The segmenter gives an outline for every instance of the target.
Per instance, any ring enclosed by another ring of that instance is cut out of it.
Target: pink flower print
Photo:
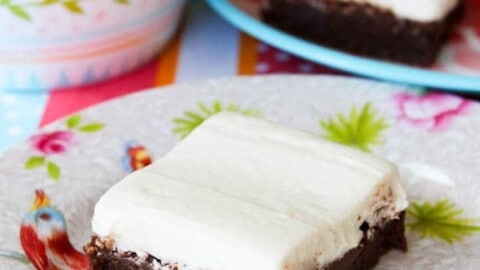
[[[59,154],[64,153],[73,142],[74,133],[67,131],[57,131],[49,133],[41,134],[31,137],[30,142],[33,147],[38,151],[46,155]]]
[[[48,133],[44,133],[32,136],[30,139],[30,145],[42,155],[33,155],[28,158],[23,167],[28,170],[43,168],[46,172],[48,177],[55,181],[60,179],[62,172],[60,166],[48,157],[52,155],[65,153],[72,145],[75,141],[75,132],[88,133],[98,132],[104,128],[104,124],[97,122],[89,122],[85,123],[80,115],[76,114],[77,115],[72,115],[65,120],[65,125],[68,130],[60,130]]]
[[[454,118],[465,113],[472,102],[456,96],[445,94],[435,93],[431,93],[421,96],[417,96],[407,93],[403,93],[395,96],[399,112],[399,118],[410,123],[415,126],[431,131],[441,131],[447,129]]]

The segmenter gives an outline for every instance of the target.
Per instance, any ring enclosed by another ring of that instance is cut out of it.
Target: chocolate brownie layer
[[[373,233],[369,240],[366,236],[367,232],[370,229],[367,223],[364,223],[361,228],[365,234],[359,246],[349,251],[340,259],[327,266],[326,270],[363,270],[372,269],[378,262],[380,258],[392,249],[398,249],[405,252],[407,251],[407,244],[404,233],[405,229],[404,223],[405,217],[405,212],[401,212],[400,219],[390,221],[382,229],[374,228],[368,233]]]
[[[364,236],[359,245],[359,246],[349,251],[341,258],[328,265],[325,270],[366,270],[371,269],[378,263],[379,259],[391,249],[407,250],[407,245],[404,233],[405,229],[404,223],[405,217],[405,212],[402,212],[399,219],[389,221],[381,228],[376,227],[370,228],[366,222],[359,229],[364,231]],[[84,248],[90,259],[92,270],[178,270],[180,269],[176,264],[162,263],[162,261],[152,256],[148,255],[141,256],[133,252],[118,252],[111,242],[102,241],[98,237],[93,236],[90,242]],[[372,235],[367,237],[368,233]]]
[[[446,41],[451,30],[461,17],[463,4],[459,4],[444,20],[427,23],[398,18],[391,12],[366,4],[339,1],[335,0],[315,0],[315,6],[308,3],[313,1],[303,0],[269,0],[268,8],[262,9],[262,17],[265,22],[275,27],[308,40],[331,47],[347,51],[351,53],[380,58],[415,65],[427,66],[433,63],[441,47]]]
[[[164,263],[159,259],[147,254],[143,255],[140,255],[134,252],[126,251],[128,252],[118,252],[111,241],[102,240],[95,236],[93,236],[88,244],[83,248],[90,260],[90,266],[91,270],[166,270],[182,270],[176,264]]]

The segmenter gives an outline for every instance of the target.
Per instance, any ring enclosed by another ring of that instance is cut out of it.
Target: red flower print
[[[74,133],[67,131],[56,131],[54,132],[41,134],[31,137],[30,141],[32,146],[37,150],[42,153],[46,155],[59,154],[66,152],[68,146],[72,144],[73,138]]]
[[[423,128],[430,131],[440,131],[446,129],[454,118],[465,113],[471,103],[471,102],[460,97],[452,95],[436,93],[431,93],[421,96],[417,96],[407,93],[403,93],[395,96],[399,112],[399,117],[415,126]]]

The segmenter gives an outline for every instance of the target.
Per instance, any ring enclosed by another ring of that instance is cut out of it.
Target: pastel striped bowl
[[[167,44],[175,32],[186,0],[112,0],[90,1],[73,0],[69,1],[53,1],[49,4],[40,4],[48,1],[40,0],[18,0],[16,1],[0,1],[0,91],[29,92],[47,91],[101,81],[127,72],[141,65],[150,59]]]

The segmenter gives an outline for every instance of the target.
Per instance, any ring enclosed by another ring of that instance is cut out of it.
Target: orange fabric
[[[253,38],[245,33],[240,33],[240,43],[238,56],[238,60],[237,73],[240,75],[252,75],[256,73],[257,53],[257,49],[258,41]]]
[[[175,81],[176,74],[178,61],[180,50],[181,38],[178,34],[172,41],[168,47],[167,47],[162,56],[158,61],[157,65],[156,70],[154,85],[157,86],[161,86],[171,84]]]

